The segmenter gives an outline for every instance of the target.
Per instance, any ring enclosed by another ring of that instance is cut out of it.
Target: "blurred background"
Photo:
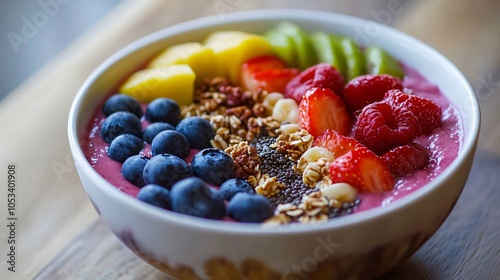
[[[66,46],[102,17],[121,0],[38,0],[2,0],[0,4],[0,44],[1,54],[0,75],[1,79],[0,86],[0,100],[33,73],[57,54]]]

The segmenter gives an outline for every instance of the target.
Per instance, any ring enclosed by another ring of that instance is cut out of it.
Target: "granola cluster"
[[[255,178],[260,176],[260,168],[261,162],[256,148],[249,145],[247,141],[243,141],[235,145],[229,147],[225,149],[225,152],[229,154],[233,159],[235,163],[236,169],[236,175],[238,178],[247,179],[251,176]]]
[[[181,113],[183,117],[196,116],[202,117],[208,120],[213,125],[216,132],[216,136],[211,142],[212,146],[223,150],[242,141],[252,141],[256,136],[266,135],[277,136],[276,130],[280,128],[280,122],[267,115],[268,107],[264,101],[269,92],[265,91],[255,91],[257,92],[244,91],[239,87],[230,85],[226,78],[213,78],[205,81],[195,92],[194,99],[194,103],[186,106],[182,106]]]
[[[315,162],[311,162],[307,163],[307,164],[303,170],[303,182],[312,188],[316,187],[320,189],[324,186],[332,185],[332,181],[329,175],[329,163],[326,158],[320,158]]]
[[[289,223],[293,222],[306,223],[326,221],[331,217],[339,216],[347,213],[351,213],[353,208],[354,207],[359,204],[359,199],[349,200],[345,200],[345,197],[340,197],[334,198],[321,191],[315,191],[302,197],[300,204],[296,205],[291,203],[281,204],[276,207],[275,215],[264,222],[265,224],[270,226]]]
[[[313,136],[309,134],[306,130],[299,130],[301,131],[294,132],[290,134],[280,134],[276,142],[276,143],[271,146],[272,148],[276,148],[277,151],[281,153],[286,154],[288,158],[294,161],[298,161],[305,151],[307,151],[311,146],[314,140]]]
[[[276,215],[266,221],[267,224],[283,224],[295,221],[302,223],[308,223],[328,220],[329,216],[329,209],[331,205],[335,204],[335,202],[321,195],[321,192],[314,192],[310,194],[303,196],[301,203],[298,205],[290,204],[292,203],[279,205],[276,210]]]

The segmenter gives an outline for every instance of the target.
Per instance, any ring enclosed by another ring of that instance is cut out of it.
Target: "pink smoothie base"
[[[409,67],[405,67],[406,76],[403,82],[404,87],[412,90],[415,95],[432,99],[441,107],[443,115],[442,125],[429,136],[421,136],[414,141],[429,148],[431,152],[431,159],[428,167],[403,178],[397,180],[395,187],[392,191],[378,194],[368,193],[359,193],[358,196],[362,201],[353,213],[365,211],[377,207],[383,207],[400,198],[422,187],[431,181],[450,165],[457,156],[463,142],[463,132],[462,123],[456,109],[452,106],[444,95],[440,92],[439,88],[425,80],[421,75]],[[140,189],[126,180],[121,173],[121,163],[111,160],[107,155],[106,151],[109,146],[100,136],[99,131],[105,116],[101,113],[102,103],[94,113],[86,131],[82,133],[83,137],[80,142],[85,156],[95,170],[105,179],[121,191],[135,198]],[[140,155],[151,157],[149,144],[141,151]],[[185,160],[189,163],[198,150],[192,150],[190,154]],[[143,128],[150,124],[142,117]],[[143,113],[147,105],[143,103]]]

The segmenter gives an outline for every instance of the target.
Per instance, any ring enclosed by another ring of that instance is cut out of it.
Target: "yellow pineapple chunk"
[[[215,53],[219,67],[219,69],[223,69],[224,75],[234,84],[240,84],[240,79],[241,65],[248,60],[259,56],[272,54],[272,49],[270,44],[264,37],[254,34],[247,33],[239,31],[222,31],[212,33],[204,42],[206,46],[212,48]]]
[[[179,64],[155,68],[150,68],[138,71],[131,76],[120,88],[120,92],[127,94],[135,98],[140,102],[150,102],[155,99],[161,97],[167,97],[173,99],[180,105],[187,105],[193,103],[193,96],[195,75],[192,69],[187,64]]]
[[[208,77],[218,77],[224,75],[215,66],[218,61],[214,52],[211,48],[204,46],[200,43],[196,42],[190,42],[171,46],[157,56],[149,63],[148,68],[152,68],[161,67],[178,64],[185,64],[189,65],[196,75],[196,83],[198,84]]]

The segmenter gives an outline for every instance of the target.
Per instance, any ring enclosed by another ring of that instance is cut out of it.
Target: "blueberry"
[[[140,120],[137,116],[132,113],[128,112],[115,112],[107,117],[102,124],[100,132],[102,137],[106,143],[110,143],[118,136],[124,134],[130,134],[138,137],[142,137],[142,128]]]
[[[147,107],[146,114],[146,119],[151,122],[164,122],[169,123],[173,125],[177,125],[181,119],[181,112],[179,107],[177,103],[173,100],[169,98],[157,98],[150,103]]]
[[[166,130],[168,131],[163,131],[158,134],[153,140],[151,146],[151,151],[153,156],[164,153],[171,154],[177,156],[181,158],[185,158],[189,155],[190,151],[190,147],[188,142],[186,138],[180,133],[176,131],[170,130]]]
[[[229,203],[227,207],[227,212],[229,216],[235,220],[240,222],[255,223],[259,223],[273,216],[273,209],[271,204],[267,198],[261,195],[244,193],[237,193]]]
[[[225,200],[229,201],[238,193],[242,192],[252,194],[256,193],[254,189],[246,180],[234,178],[226,181],[220,186],[220,191],[223,196]]]
[[[225,215],[225,205],[224,200],[220,192],[212,189],[202,180],[198,178],[188,178],[174,184],[170,192],[172,210],[179,213],[200,217],[212,219],[222,219]]]
[[[137,198],[142,201],[155,206],[166,209],[170,209],[170,191],[161,186],[153,184],[150,184],[143,187],[137,194]]]
[[[184,119],[177,125],[176,130],[181,133],[187,138],[191,148],[198,149],[203,149],[211,147],[210,141],[215,137],[215,131],[210,122],[200,117],[188,117]]]
[[[168,123],[161,122],[157,122],[149,125],[143,130],[143,140],[147,142],[147,143],[151,143],[155,136],[159,133],[166,130],[175,130],[174,126]]]
[[[122,163],[131,156],[136,155],[143,149],[144,143],[142,139],[136,136],[129,134],[123,134],[115,138],[111,143],[107,152],[109,157],[114,160]]]
[[[143,173],[143,177],[146,184],[156,184],[164,187],[170,189],[174,183],[186,178],[192,176],[191,168],[185,161],[178,157],[173,155],[167,154],[161,154],[153,157],[147,162],[144,168]]]
[[[102,111],[105,116],[108,116],[116,112],[123,111],[130,112],[137,116],[140,119],[143,115],[140,104],[137,100],[130,96],[123,94],[115,94],[108,98],[103,107]]]
[[[123,163],[121,171],[124,177],[130,182],[136,186],[143,187],[145,184],[143,177],[143,171],[144,167],[150,158],[138,155],[134,155],[125,160],[125,162]]]
[[[219,149],[215,148],[209,148],[201,151],[196,154],[193,158],[191,164],[193,170],[193,174],[197,177],[201,178],[207,182],[213,185],[219,186],[226,181],[234,177],[235,175],[235,165],[233,160],[231,156],[223,151]]]

